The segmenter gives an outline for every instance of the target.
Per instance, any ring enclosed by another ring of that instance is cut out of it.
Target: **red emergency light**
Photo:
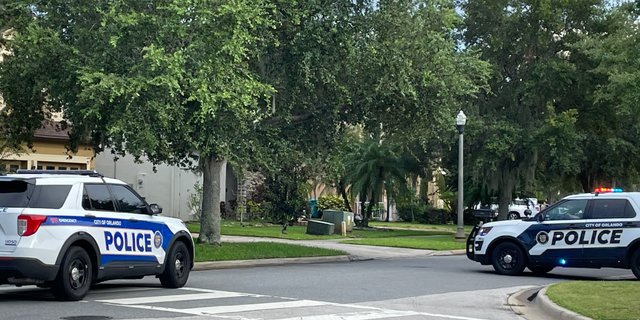
[[[605,188],[599,187],[601,188],[595,188],[594,191],[596,193],[618,193],[622,192],[622,189],[614,188]]]

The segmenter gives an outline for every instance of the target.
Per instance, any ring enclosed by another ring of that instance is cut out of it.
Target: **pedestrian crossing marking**
[[[127,305],[170,302],[190,301],[197,300],[215,299],[247,296],[246,294],[231,292],[220,291],[220,292],[211,293],[189,294],[176,295],[156,296],[133,298],[102,300],[97,300],[95,301],[105,303]]]
[[[249,311],[264,310],[281,309],[286,308],[307,307],[327,305],[328,303],[324,302],[307,300],[296,300],[292,301],[263,303],[254,304],[234,305],[195,308],[187,309],[190,313],[198,313],[210,315],[227,313],[244,312]]]
[[[478,318],[413,311],[394,310],[355,304],[347,304],[310,300],[299,300],[283,297],[224,291],[194,288],[180,288],[184,290],[204,293],[123,299],[95,300],[109,305],[140,309],[169,312],[199,316],[214,316],[218,318],[224,318],[238,320],[266,320],[262,318],[253,318],[241,316],[242,312],[311,307],[322,306],[330,306],[363,310],[358,312],[351,312],[306,316],[300,316],[280,319],[270,318],[276,320],[368,320],[412,316],[430,317],[442,319],[465,320],[487,320]],[[146,305],[144,303],[176,302],[223,298],[229,297],[264,297],[277,298],[289,301],[205,307],[189,308],[176,308]]]
[[[365,312],[346,313],[334,314],[320,315],[286,318],[277,320],[362,320],[381,319],[397,317],[412,316],[421,315],[421,312],[408,311],[388,310],[380,309],[380,310]]]

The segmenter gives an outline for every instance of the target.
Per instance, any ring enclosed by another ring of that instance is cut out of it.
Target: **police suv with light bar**
[[[81,300],[87,293],[92,283],[113,279],[133,279],[151,275],[157,276],[164,287],[174,288],[184,286],[193,267],[194,245],[191,235],[182,220],[159,216],[163,209],[157,205],[148,205],[138,194],[122,181],[103,177],[94,171],[43,171],[19,170],[18,174],[0,176],[0,284],[33,285],[51,288],[55,297],[61,300]]]
[[[525,267],[535,273],[546,273],[557,267],[576,267],[597,268],[606,267],[631,269],[636,277],[640,279],[640,214],[640,192],[624,192],[620,189],[606,188],[596,188],[593,193],[568,196],[542,211],[531,219],[493,222],[475,227],[467,240],[467,257],[484,265],[492,265],[498,274],[513,275],[521,274]]]

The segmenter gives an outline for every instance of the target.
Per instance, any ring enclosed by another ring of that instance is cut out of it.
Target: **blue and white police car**
[[[491,222],[474,228],[467,241],[467,258],[485,265],[492,265],[497,273],[507,275],[518,275],[527,267],[534,273],[546,273],[557,267],[575,267],[598,268],[606,267],[631,269],[636,277],[640,279],[640,215],[640,192],[623,192],[619,189],[605,188],[597,188],[593,193],[568,196],[541,211],[531,219]]]
[[[175,288],[184,286],[193,267],[194,246],[192,237],[182,220],[160,216],[162,209],[159,205],[148,205],[138,194],[122,181],[103,177],[94,171],[37,171],[21,170],[16,174],[0,176],[0,284],[50,286],[55,297],[61,300],[80,300],[84,298],[92,283],[113,279],[133,279],[151,275],[157,276],[164,287]]]

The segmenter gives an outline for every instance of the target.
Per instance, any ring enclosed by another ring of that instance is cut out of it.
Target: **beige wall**
[[[41,169],[47,169],[47,167],[54,167],[55,170],[76,168],[80,170],[93,170],[95,166],[93,149],[87,145],[81,145],[77,153],[70,156],[66,154],[65,141],[59,141],[37,140],[33,142],[33,150],[24,146],[24,153],[17,155],[11,155],[2,161],[8,171],[14,168],[27,169],[42,167]]]

